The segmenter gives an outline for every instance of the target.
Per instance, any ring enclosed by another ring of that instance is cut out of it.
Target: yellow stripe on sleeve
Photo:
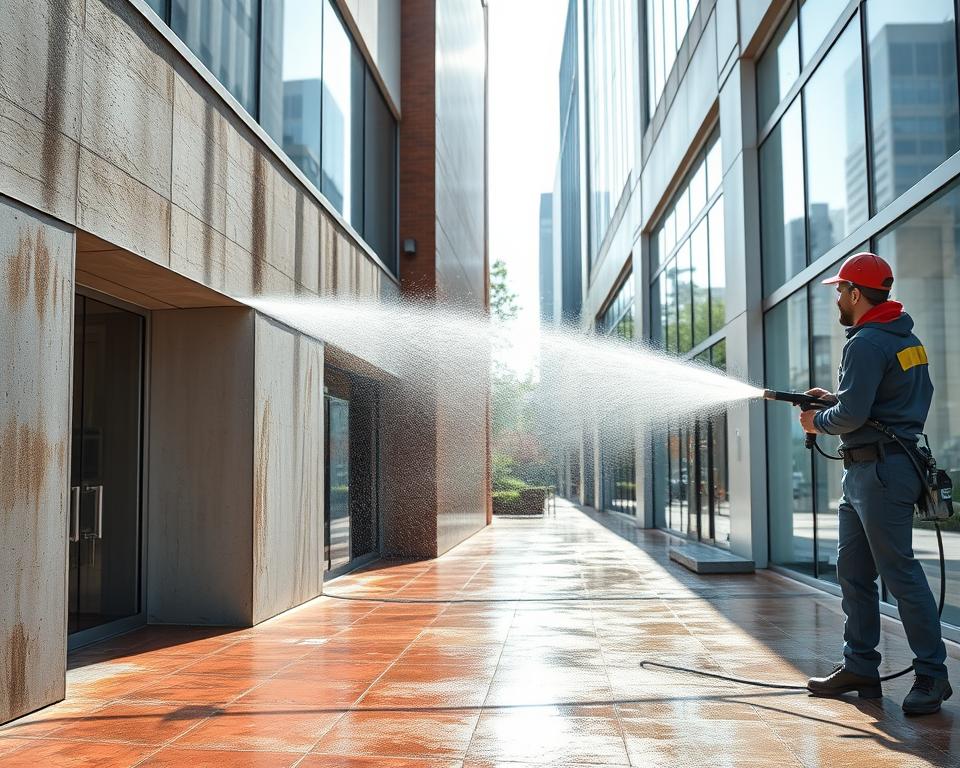
[[[924,346],[913,346],[915,347],[906,348],[900,351],[897,356],[903,371],[907,371],[915,366],[928,364],[928,359]]]

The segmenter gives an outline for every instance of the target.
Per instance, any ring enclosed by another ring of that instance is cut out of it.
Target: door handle
[[[102,539],[103,529],[103,485],[99,485],[91,489],[95,494],[95,515],[94,534],[95,538]]]
[[[80,498],[81,490],[79,486],[75,486],[70,488],[69,532],[68,537],[70,542],[78,542],[80,538]]]

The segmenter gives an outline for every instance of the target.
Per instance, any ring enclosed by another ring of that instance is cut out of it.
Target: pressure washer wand
[[[800,407],[802,411],[815,410],[822,410],[830,407],[836,403],[821,398],[801,393],[788,392],[765,389],[762,395],[763,399],[787,402]],[[816,435],[812,433],[807,433],[805,439],[805,448],[812,449],[816,447]]]

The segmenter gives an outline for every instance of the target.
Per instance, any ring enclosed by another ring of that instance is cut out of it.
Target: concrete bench
[[[698,574],[737,574],[752,573],[756,570],[754,561],[741,557],[723,549],[696,542],[681,542],[669,546],[669,558]]]

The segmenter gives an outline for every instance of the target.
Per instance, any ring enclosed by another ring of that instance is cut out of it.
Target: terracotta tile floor
[[[327,584],[328,593],[360,599],[321,598],[255,628],[239,631],[150,628],[91,647],[71,656],[67,700],[0,730],[0,766],[208,766],[404,768],[484,768],[496,766],[820,766],[960,766],[960,706],[955,699],[933,718],[905,719],[899,706],[910,678],[887,684],[883,701],[813,699],[802,693],[747,688],[722,681],[639,667],[644,658],[791,683],[827,670],[838,655],[842,620],[837,599],[775,575],[700,578],[667,561],[665,536],[605,519],[610,529],[562,502],[555,518],[500,521],[434,562],[380,564]],[[899,624],[885,620],[881,649],[893,669],[910,657]],[[955,683],[960,683],[960,652],[951,644],[949,665]],[[371,602],[372,597],[422,602]]]

